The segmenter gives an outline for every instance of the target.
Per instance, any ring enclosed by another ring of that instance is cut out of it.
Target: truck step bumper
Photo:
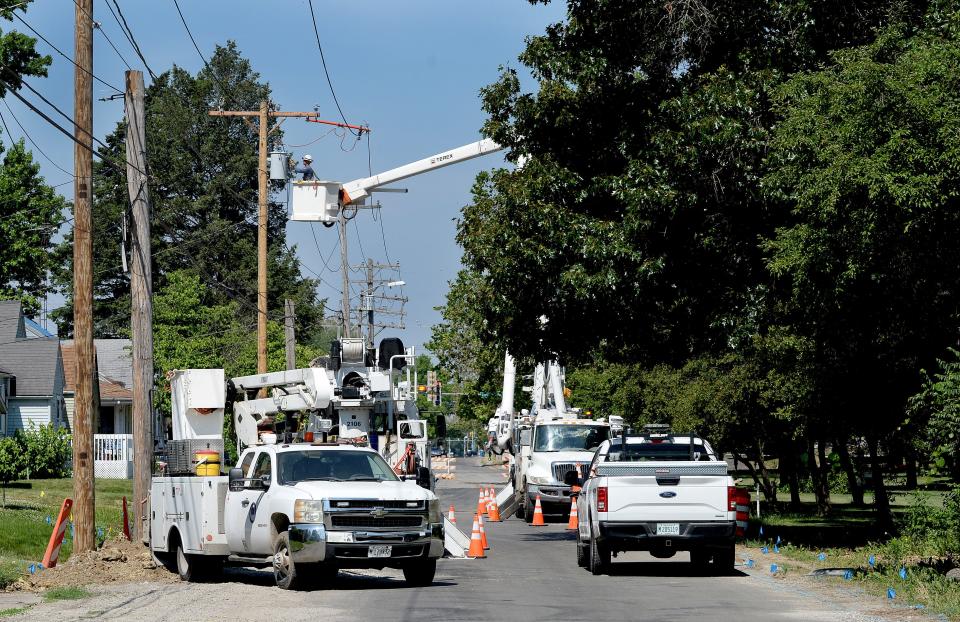
[[[394,560],[442,557],[444,550],[444,534],[442,524],[437,524],[426,530],[403,532],[346,532],[340,531],[328,532],[323,525],[313,524],[291,525],[289,529],[290,550],[295,563],[335,562],[344,566],[367,567],[389,565]],[[390,558],[367,558],[368,550],[371,545],[390,545],[393,550]]]
[[[680,535],[657,535],[657,522],[599,522],[600,537],[611,549],[646,551],[657,549],[690,550],[708,547],[719,547],[732,545],[735,541],[735,521],[719,521],[715,522],[680,522]]]

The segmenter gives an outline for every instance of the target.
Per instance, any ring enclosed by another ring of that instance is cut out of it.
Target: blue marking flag
[[[846,570],[843,576],[844,580],[848,580],[846,581],[852,580],[853,576],[853,574],[851,570]]]
[[[759,535],[762,536],[763,536],[764,532],[762,524],[759,528]]]
[[[896,591],[892,588],[888,588],[887,593],[887,598],[890,599],[894,599],[896,596]]]
[[[907,571],[905,567],[901,567],[898,574],[902,580],[906,580],[907,578]]]
[[[779,546],[775,544],[774,549],[774,553],[779,553]]]
[[[45,517],[45,520],[46,524],[51,525],[52,523],[52,519],[49,515]]]
[[[767,546],[765,546],[761,548],[761,553],[765,555],[769,553],[769,550]]]
[[[876,559],[874,555],[870,555],[869,559],[868,557],[868,562],[872,569],[874,567],[876,563]]]
[[[775,544],[777,544],[781,543],[781,538],[778,534],[777,538],[776,536],[776,540]]]
[[[824,552],[820,552],[818,556],[818,560],[821,561],[825,561],[826,557],[825,553]]]
[[[778,568],[777,564],[771,564],[770,568],[770,572],[773,574],[777,573],[778,569]]]
[[[749,559],[747,560],[746,561],[746,567],[750,568],[754,567],[754,560],[750,559]]]
[[[74,539],[75,535],[74,523],[70,522],[70,535],[71,539]]]
[[[30,564],[28,567],[28,572],[29,570],[30,574],[34,574],[36,571],[36,565],[34,564]]]

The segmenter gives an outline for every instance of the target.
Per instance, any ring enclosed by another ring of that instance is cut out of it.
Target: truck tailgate
[[[597,475],[606,477],[607,493],[607,518],[612,521],[670,521],[677,522],[726,520],[730,518],[728,507],[728,481],[726,462],[712,461],[682,462],[672,461],[668,462],[625,462],[601,464],[597,466]]]

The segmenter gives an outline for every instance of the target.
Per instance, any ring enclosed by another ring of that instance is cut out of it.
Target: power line
[[[117,1],[113,0],[113,3],[116,8],[116,14],[110,4],[109,0],[103,0],[117,22],[134,51],[141,61],[153,81],[157,82],[157,77],[147,62],[144,55],[133,34],[131,29],[128,24]]]
[[[18,14],[14,12],[11,14],[19,20],[38,37],[46,43],[65,59],[95,80],[123,95],[124,91],[100,78],[90,71],[76,63],[72,58],[62,51],[28,23]]]
[[[49,161],[51,165],[73,178],[74,176],[72,173],[59,165],[42,150],[25,129],[16,116],[5,99],[4,98],[3,102],[9,113],[20,128],[27,139],[41,155]],[[3,125],[12,141],[12,134],[7,126],[5,119],[0,114],[0,120],[3,120]]]
[[[129,64],[124,56],[120,52],[106,33],[106,32],[102,30],[101,24],[95,20],[93,16],[80,4],[78,0],[73,0],[78,9],[88,17],[93,25],[94,29],[98,30],[127,68],[132,70],[132,68]]]
[[[322,65],[328,85],[338,111],[345,125],[349,125],[341,107],[334,89],[325,60],[324,54],[320,40],[318,28],[312,0],[308,0],[312,21],[318,47],[320,54]],[[359,137],[358,133],[354,132],[350,127],[345,128],[351,133]]]

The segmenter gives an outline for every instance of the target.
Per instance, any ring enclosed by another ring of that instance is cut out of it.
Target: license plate
[[[680,535],[679,523],[657,523],[657,535]]]
[[[392,545],[375,545],[373,546],[369,546],[368,551],[368,558],[384,558],[391,557],[392,551]]]

